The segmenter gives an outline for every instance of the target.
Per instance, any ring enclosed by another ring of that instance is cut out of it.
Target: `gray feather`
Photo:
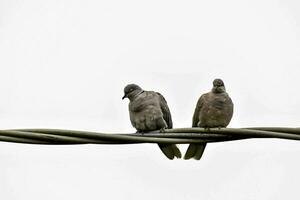
[[[225,87],[223,81],[219,79],[214,79],[214,86],[211,92],[202,95],[199,99],[196,106],[193,117],[192,127],[213,128],[217,127],[219,128],[223,127],[227,127],[232,117],[233,113],[233,104],[231,99],[227,93],[226,94]],[[206,146],[206,143],[199,144],[190,144],[183,159],[189,159],[193,158],[199,160],[202,156]]]
[[[163,115],[163,117],[165,121],[166,122],[168,127],[166,128],[170,129],[173,128],[173,124],[171,114],[169,108],[165,99],[161,94],[157,92],[158,95],[160,99],[160,105]],[[181,158],[181,153],[177,146],[175,145],[159,145],[159,146],[162,151],[169,159],[173,159],[174,157]]]
[[[136,128],[138,132],[142,132],[146,133],[152,131],[159,130],[163,130],[167,128],[172,128],[173,126],[171,114],[169,108],[165,99],[161,94],[153,91],[143,91],[138,85],[132,84],[133,85],[126,86],[124,90],[125,95],[123,96],[130,99],[129,108],[130,118],[132,125]],[[174,157],[180,158],[181,156],[180,151],[175,144],[173,145],[159,144],[159,146],[164,155],[170,159],[174,159]],[[135,87],[137,91],[131,89]]]

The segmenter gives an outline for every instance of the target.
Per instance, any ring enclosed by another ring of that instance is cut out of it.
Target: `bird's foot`
[[[204,130],[209,131],[210,131],[210,128],[209,127],[205,127]]]
[[[141,131],[136,131],[137,134],[139,134],[143,135],[145,133]]]
[[[161,128],[160,131],[160,133],[165,133],[165,128]]]

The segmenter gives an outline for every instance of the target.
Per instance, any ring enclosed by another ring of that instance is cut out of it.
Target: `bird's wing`
[[[167,124],[169,129],[171,129],[173,126],[171,115],[169,108],[165,99],[161,94],[157,92],[157,94],[159,98],[159,103],[163,114],[163,118]],[[169,159],[173,159],[174,157],[181,158],[181,153],[177,146],[175,144],[169,145],[171,144],[159,144],[159,146],[161,150]]]
[[[197,160],[198,160],[201,158],[206,146],[206,143],[200,143],[198,144],[190,144],[185,154],[184,159],[189,159],[193,158]],[[207,95],[207,93],[201,96],[198,101],[194,112],[192,124],[192,127],[196,127],[198,126],[199,118],[199,113],[201,110],[203,106],[205,99]]]
[[[167,104],[167,102],[163,96],[159,93],[157,91],[157,93],[159,97],[159,102],[163,115],[163,117],[168,126],[168,127],[170,130],[173,126],[171,114],[169,108]]]
[[[232,100],[228,95],[229,100],[228,98],[230,107],[231,118],[233,114],[234,105]]]
[[[205,94],[201,95],[201,96],[198,101],[194,112],[192,124],[192,127],[197,127],[197,125],[199,121],[199,113],[203,105],[206,94]]]

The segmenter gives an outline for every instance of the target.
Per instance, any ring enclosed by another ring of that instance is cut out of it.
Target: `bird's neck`
[[[213,87],[212,90],[213,93],[225,93],[226,91],[225,87],[223,86],[219,87]]]
[[[129,97],[130,101],[133,101],[134,100],[145,91],[143,90],[141,90],[137,92],[130,96]]]

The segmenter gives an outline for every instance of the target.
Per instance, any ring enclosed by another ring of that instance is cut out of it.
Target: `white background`
[[[222,78],[235,105],[235,113],[229,127],[278,126],[299,127],[300,111],[299,79],[300,49],[300,25],[299,2],[295,0],[222,0],[202,1],[154,0],[150,1],[130,0],[93,1],[63,0],[52,1],[26,0],[0,0],[0,128],[54,128],[110,132],[134,132],[129,120],[128,109],[128,100],[121,101],[124,86],[129,83],[136,83],[146,90],[156,90],[164,95],[170,107],[175,127],[189,127],[196,102],[201,94],[211,90],[213,78]],[[112,146],[106,145],[56,146],[26,145],[10,143],[0,143],[0,197],[5,200],[100,199],[232,199],[299,199],[300,144],[296,141],[269,139],[255,139],[208,145],[201,161],[167,160],[156,146],[149,144]],[[182,144],[181,149],[184,154],[187,146]]]

